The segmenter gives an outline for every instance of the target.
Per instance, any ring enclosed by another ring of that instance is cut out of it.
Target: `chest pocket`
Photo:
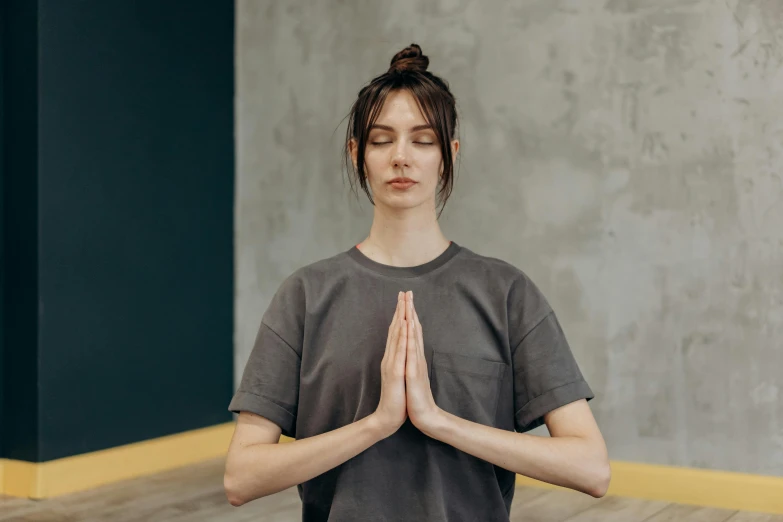
[[[437,351],[433,351],[430,382],[434,400],[441,409],[470,421],[490,426],[495,424],[497,406],[502,383],[508,372],[508,364],[463,355]]]

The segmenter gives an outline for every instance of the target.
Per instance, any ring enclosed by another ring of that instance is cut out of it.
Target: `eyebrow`
[[[414,132],[427,129],[432,129],[432,126],[428,124],[423,124],[421,125],[417,125],[411,128],[409,131]],[[396,130],[390,126],[378,124],[375,124],[370,127],[370,130],[374,129],[378,129],[390,131]]]

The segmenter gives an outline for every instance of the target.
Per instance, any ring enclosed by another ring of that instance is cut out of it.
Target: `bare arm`
[[[611,470],[606,445],[589,406],[584,398],[567,403],[544,414],[543,418],[551,435],[549,438],[508,431],[463,419],[438,407],[433,399],[424,356],[422,328],[413,304],[411,291],[405,317],[411,319],[407,356],[406,391],[408,395],[408,413],[413,424],[427,435],[474,456],[516,473],[553,484],[569,488],[597,497],[605,496],[611,477]]]
[[[349,460],[377,442],[395,433],[407,418],[405,390],[405,355],[407,326],[404,317],[404,301],[400,291],[395,313],[388,331],[386,349],[381,364],[381,395],[378,407],[374,413],[362,419],[334,430],[281,445],[277,444],[282,430],[278,425],[264,417],[245,411],[240,412],[228,453],[224,477],[224,486],[227,498],[232,505],[238,506],[258,498],[278,492],[311,479]]]
[[[424,432],[428,435],[449,444],[463,451],[519,474],[549,483],[572,489],[597,497],[603,496],[608,489],[611,473],[606,445],[586,401],[582,399],[565,405],[551,411],[543,417],[552,437],[544,437],[508,431],[472,422],[440,410],[436,421]]]
[[[347,461],[390,434],[376,418],[374,414],[332,431],[315,436],[277,445],[282,429],[270,420],[243,410],[239,415],[227,456],[224,483],[227,498],[232,505],[238,506],[258,498],[273,494],[313,478]]]

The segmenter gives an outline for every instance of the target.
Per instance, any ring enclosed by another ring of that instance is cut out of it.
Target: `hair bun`
[[[427,70],[429,64],[429,60],[427,56],[423,54],[420,45],[413,43],[401,51],[395,54],[391,61],[388,73],[397,72],[423,72]]]

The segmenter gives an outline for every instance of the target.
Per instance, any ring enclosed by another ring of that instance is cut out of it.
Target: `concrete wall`
[[[339,166],[345,115],[362,84],[387,69],[392,54],[415,41],[431,59],[430,70],[449,80],[461,110],[462,161],[453,195],[440,219],[445,235],[477,252],[505,259],[526,271],[543,288],[559,315],[584,372],[597,396],[591,405],[607,441],[612,459],[783,475],[783,30],[783,3],[776,1],[506,1],[288,2],[237,1],[237,57],[236,372],[244,366],[263,311],[281,280],[299,266],[350,248],[368,232],[373,211],[367,199],[353,200]]]

